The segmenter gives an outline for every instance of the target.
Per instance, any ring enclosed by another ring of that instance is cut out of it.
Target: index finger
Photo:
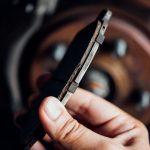
[[[77,89],[75,93],[68,102],[66,106],[68,109],[76,113],[77,114],[82,116],[87,120],[94,125],[98,125],[103,124],[107,122],[120,115],[121,114],[125,114],[122,110],[117,107],[109,102],[89,92],[79,88],[80,89]]]

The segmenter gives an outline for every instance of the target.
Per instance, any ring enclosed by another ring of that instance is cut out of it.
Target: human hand
[[[99,150],[97,149],[106,150],[150,150],[149,144],[148,133],[146,127],[142,123],[123,111],[107,101],[101,98],[96,96],[91,93],[81,89],[77,89],[77,90],[70,100],[68,102],[65,108],[57,99],[53,97],[49,97],[44,100],[40,107],[39,112],[39,116],[42,124],[47,134],[44,138],[45,141],[50,142],[55,141],[55,149],[84,150],[93,150],[91,149]],[[38,141],[31,149],[41,150],[45,149],[43,145]]]

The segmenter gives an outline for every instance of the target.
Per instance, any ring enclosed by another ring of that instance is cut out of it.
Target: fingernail
[[[52,97],[48,99],[50,100],[47,102],[47,106],[46,104],[44,111],[45,109],[45,112],[50,120],[51,120],[55,121],[61,114],[61,109],[58,103],[57,102],[58,100],[56,98]]]

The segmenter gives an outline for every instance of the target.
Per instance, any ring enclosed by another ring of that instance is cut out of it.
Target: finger
[[[87,120],[94,125],[99,125],[109,121],[110,120],[115,117],[123,113],[123,111],[109,102],[93,94],[82,89],[77,89],[75,93],[68,102],[66,106],[69,109],[73,111],[78,115],[82,116],[83,117]]]
[[[129,131],[130,130],[134,129],[136,124],[136,121],[129,116],[125,114],[121,114],[123,115],[120,115],[116,117],[111,120],[110,120],[102,125],[101,126],[97,126],[94,131],[103,135],[110,137],[114,137],[118,135]]]
[[[63,105],[55,98],[53,97],[49,97],[48,99],[47,97],[41,105],[39,111],[39,116],[43,126],[47,132],[47,134],[55,140],[62,144],[65,148],[75,150],[78,148],[83,149],[94,149],[95,147],[96,146],[101,143],[108,138],[102,136],[88,129],[82,125],[80,124],[74,119],[71,116],[67,111]]]
[[[139,121],[137,121],[137,124],[134,129],[130,130],[129,131],[119,135],[114,138],[114,140],[118,141],[118,142],[123,144],[121,145],[127,146],[132,149],[139,149],[140,147],[142,148],[144,144],[145,148],[145,149],[149,149],[145,147],[147,147],[148,146],[149,148],[149,139],[148,131],[145,126],[144,124]]]
[[[90,123],[90,124],[95,126],[96,127],[95,130],[96,132],[106,136],[113,137],[129,130],[133,129],[136,123],[136,120],[132,117],[127,114],[117,107],[109,102],[91,93],[81,89],[78,89],[76,92],[68,102],[66,107],[71,110],[75,112],[78,115],[76,116],[81,116]]]

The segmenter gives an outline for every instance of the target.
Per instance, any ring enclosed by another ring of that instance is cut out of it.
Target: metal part
[[[72,74],[66,85],[63,89],[61,93],[58,98],[58,99],[62,101],[63,104],[66,104],[69,99],[69,97],[65,95],[69,95],[67,94],[70,93],[69,89],[73,86],[74,86],[74,89],[72,92],[73,93],[74,93],[84,75],[92,61],[98,49],[100,44],[104,41],[104,34],[106,29],[108,25],[108,21],[109,21],[111,16],[111,12],[109,11],[108,10],[102,19],[102,25],[100,21],[98,21],[97,27],[89,44],[86,51],[85,51],[84,55],[81,60],[80,62]],[[75,85],[76,82],[76,86],[73,85]]]

